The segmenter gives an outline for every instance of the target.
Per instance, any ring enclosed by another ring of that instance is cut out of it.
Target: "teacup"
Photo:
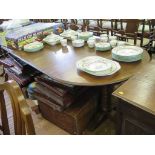
[[[61,39],[60,41],[62,46],[64,47],[67,46],[67,39]]]
[[[117,45],[117,40],[111,40],[110,43],[111,46],[114,47]]]
[[[89,48],[94,48],[95,46],[95,40],[88,40],[87,43]]]
[[[100,41],[103,42],[108,42],[108,37],[104,36],[105,37],[100,37]]]

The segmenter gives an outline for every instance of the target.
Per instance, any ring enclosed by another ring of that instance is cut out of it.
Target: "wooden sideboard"
[[[155,61],[152,61],[152,62],[148,64],[142,69],[133,77],[131,78],[115,91],[113,94],[115,96],[119,99],[117,109],[118,116],[117,129],[117,133],[120,134],[130,134],[134,135],[145,134],[155,134]]]

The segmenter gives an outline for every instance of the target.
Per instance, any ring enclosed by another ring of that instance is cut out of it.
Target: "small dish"
[[[111,47],[110,43],[105,43],[99,42],[101,43],[96,43],[95,46],[96,50],[99,51],[107,51],[111,49]]]
[[[95,46],[95,40],[88,40],[87,43],[89,48],[94,48]]]
[[[73,40],[72,43],[73,47],[80,47],[84,46],[84,43],[85,41],[81,39],[76,39],[78,40]]]

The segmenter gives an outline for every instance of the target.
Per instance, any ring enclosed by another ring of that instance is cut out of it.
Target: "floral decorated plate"
[[[104,76],[111,75],[118,71],[121,67],[117,62],[107,59],[97,56],[91,56],[80,60],[76,63],[77,68],[83,71],[92,75],[99,76]]]

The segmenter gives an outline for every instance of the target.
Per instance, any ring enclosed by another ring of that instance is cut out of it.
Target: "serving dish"
[[[100,42],[95,44],[95,49],[98,51],[106,51],[111,49],[111,47],[110,43],[104,43]]]
[[[102,57],[96,56],[91,56],[89,57],[84,58],[80,60],[76,63],[76,65],[77,69],[81,70],[89,74],[96,76],[106,76],[111,75],[115,73],[119,70],[120,70],[121,67],[118,62],[113,61]]]
[[[78,32],[70,29],[68,30],[67,30],[60,34],[60,36],[61,36],[67,39],[71,40],[72,36],[77,36],[78,34]]]
[[[48,35],[45,39],[44,37],[43,41],[48,44],[53,46],[61,42],[59,41],[62,39],[64,39],[58,35],[52,34],[50,35]]]
[[[118,46],[113,49],[112,50],[112,58],[118,61],[129,62],[134,62],[142,59],[143,57],[143,49],[139,47],[135,46]]]
[[[36,41],[37,42],[30,43],[24,46],[24,51],[29,52],[36,52],[40,50],[44,47],[43,44],[43,43]]]
[[[75,47],[80,47],[84,46],[84,43],[85,41],[81,39],[76,39],[78,40],[73,40],[72,42],[72,46]]]
[[[78,34],[78,38],[80,39],[84,39],[82,40],[86,41],[91,37],[93,36],[93,32],[87,32],[89,31],[85,32],[82,32]]]

